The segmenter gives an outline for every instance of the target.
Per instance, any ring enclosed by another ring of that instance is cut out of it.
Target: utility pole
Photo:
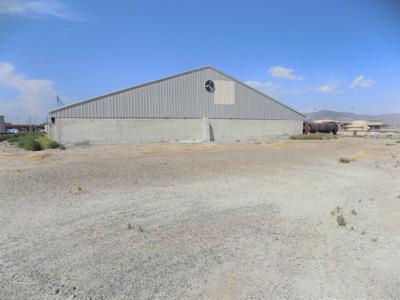
[[[37,130],[36,126],[37,122],[37,117],[35,116],[33,117],[34,127],[34,132],[38,131]]]

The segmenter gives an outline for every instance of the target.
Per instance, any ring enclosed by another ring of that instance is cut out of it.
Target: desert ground
[[[103,146],[34,152],[19,150],[3,142],[0,147],[0,299],[171,299],[260,299],[339,298],[400,299],[400,156],[400,138],[342,138],[331,140],[279,140],[256,142],[193,144],[163,144]],[[350,159],[349,163],[338,162],[341,157]]]

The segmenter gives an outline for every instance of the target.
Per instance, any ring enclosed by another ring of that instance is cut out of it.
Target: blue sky
[[[48,109],[56,106],[55,94],[68,103],[206,65],[211,65],[230,75],[251,85],[302,112],[323,109],[330,109],[374,114],[400,112],[400,3],[396,0],[330,0],[228,1],[148,0],[144,1],[124,0],[117,1],[15,0],[0,0],[0,114],[5,114],[7,119],[25,121],[28,116],[44,119]]]

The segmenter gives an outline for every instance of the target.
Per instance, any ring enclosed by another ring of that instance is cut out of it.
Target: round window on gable
[[[211,92],[209,93],[213,93],[215,90],[215,86],[213,81],[211,80],[207,80],[205,83],[205,87],[206,91]]]

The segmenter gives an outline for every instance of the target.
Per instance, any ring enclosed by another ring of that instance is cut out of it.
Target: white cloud
[[[71,11],[65,3],[61,0],[0,0],[0,14],[4,14],[25,16],[32,17],[51,16],[73,21],[84,21],[86,20]]]
[[[244,83],[260,91],[268,93],[269,92],[273,92],[280,88],[272,83],[273,82],[267,81],[268,82],[253,81],[249,80],[251,81],[247,81]]]
[[[353,81],[350,86],[352,88],[366,88],[370,87],[375,84],[375,81],[371,79],[364,79],[364,75],[359,75],[361,76],[356,77]]]
[[[343,92],[339,90],[341,83],[340,81],[333,79],[331,79],[326,83],[322,85],[316,87],[316,91],[317,91],[324,94],[329,94],[331,95],[340,93]]]
[[[269,69],[271,76],[284,79],[291,80],[303,80],[303,77],[297,76],[294,74],[294,70],[289,68],[285,68],[281,66],[274,66]]]
[[[318,87],[315,89],[319,92],[326,94],[334,94],[335,92],[335,88],[331,87],[333,86],[327,85],[323,85]]]
[[[0,92],[2,89],[7,90],[12,89],[16,94],[15,99],[12,100],[0,99],[0,114],[4,114],[8,118],[13,118],[17,115],[23,118],[29,116],[38,118],[41,120],[46,117],[49,109],[54,108],[56,101],[56,91],[52,81],[44,79],[28,79],[24,74],[16,72],[14,65],[6,62],[0,62]]]

